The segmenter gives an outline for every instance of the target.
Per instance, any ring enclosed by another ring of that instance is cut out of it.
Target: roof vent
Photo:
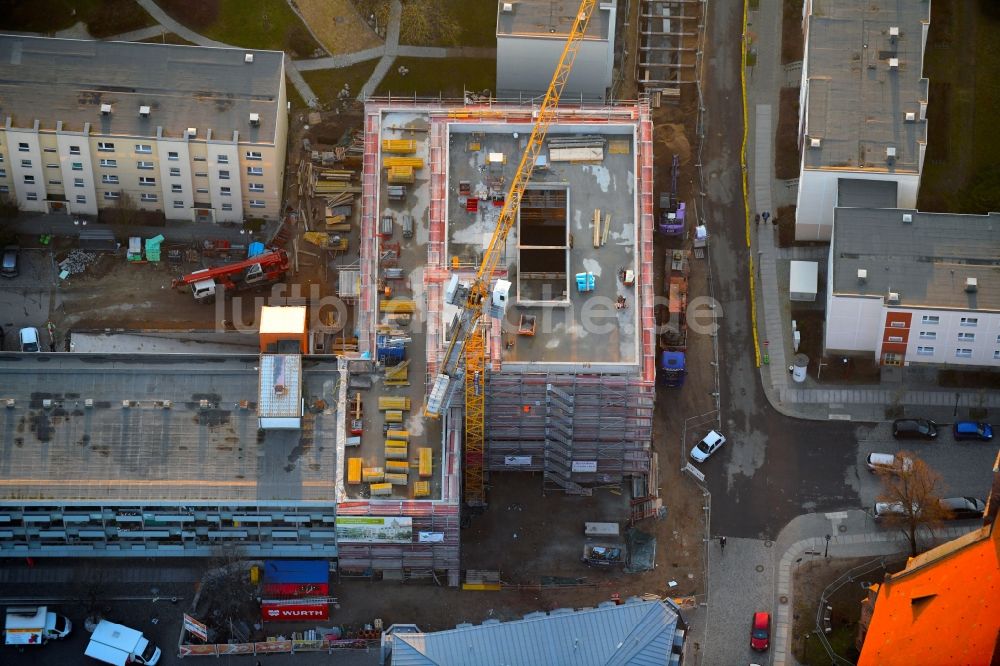
[[[888,303],[893,304],[898,304],[900,301],[900,296],[899,292],[888,292]]]
[[[891,69],[898,69],[899,67],[899,58],[891,57],[888,61],[890,70]]]
[[[151,110],[149,106],[139,106],[139,116],[147,119],[150,115]]]
[[[857,269],[857,277],[859,284],[863,284],[867,282],[867,275],[868,273],[866,269]]]
[[[886,149],[886,160],[890,163],[894,162],[896,157],[896,148],[893,146],[888,146]]]
[[[966,280],[965,291],[968,293],[975,293],[978,289],[978,285],[977,278],[973,277],[967,277]]]
[[[260,127],[260,117],[258,113],[250,113],[249,118],[250,125],[256,127]]]
[[[905,115],[905,121],[908,122],[915,122],[916,120],[916,113],[914,112],[906,112]]]
[[[912,224],[913,220],[913,217],[911,213],[904,213],[902,216],[902,222],[905,224]]]
[[[502,3],[502,12],[505,13],[511,13],[513,10],[513,3],[511,2],[506,2]]]
[[[197,136],[197,128],[192,127],[188,127],[190,128],[187,128],[187,136],[192,138]]]
[[[106,116],[112,114],[112,104],[101,104],[100,111],[101,109],[101,114]]]
[[[811,137],[810,140],[810,147],[814,148],[818,148],[821,147],[822,142],[820,137]]]
[[[900,30],[898,26],[891,26],[889,29],[889,36],[892,37],[898,37],[900,33]]]
[[[254,54],[252,53],[245,53],[244,59],[245,63],[249,64],[254,62]]]

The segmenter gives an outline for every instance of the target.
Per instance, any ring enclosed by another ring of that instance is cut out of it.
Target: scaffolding
[[[697,43],[702,0],[640,0],[640,14],[638,78],[645,92],[660,91],[672,96],[680,95],[680,84],[693,82],[696,61]]]

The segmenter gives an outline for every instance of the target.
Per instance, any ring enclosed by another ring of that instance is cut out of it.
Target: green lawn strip
[[[155,25],[153,18],[133,0],[17,0],[6,4],[0,15],[0,30],[36,32],[48,34],[68,28],[81,21],[87,24],[89,33],[95,37],[106,37]]]
[[[347,83],[352,98],[357,97],[363,85],[368,79],[378,63],[378,59],[373,59],[347,67],[332,69],[303,71],[302,76],[321,102],[332,105],[336,105],[338,101],[338,95]]]
[[[463,89],[477,92],[495,89],[496,73],[496,59],[457,58],[453,59],[409,58],[397,58],[377,89],[377,94],[412,95],[435,97],[440,95],[446,98],[460,98],[463,94]],[[409,70],[405,76],[398,73],[401,66]]]

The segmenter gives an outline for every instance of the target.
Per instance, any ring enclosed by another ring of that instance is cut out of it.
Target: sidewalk
[[[85,228],[74,224],[76,217],[64,214],[45,214],[21,213],[15,220],[3,222],[0,227],[12,229],[18,234],[29,235],[51,234],[58,236],[76,237],[82,229],[108,229],[117,237],[134,236],[149,238],[162,234],[167,242],[198,242],[209,239],[219,239],[228,240],[233,243],[247,244],[255,240],[267,239],[276,222],[269,222],[264,228],[250,236],[244,233],[238,228],[225,227],[209,223],[203,224],[188,222],[168,221],[165,226],[112,225],[90,221]]]

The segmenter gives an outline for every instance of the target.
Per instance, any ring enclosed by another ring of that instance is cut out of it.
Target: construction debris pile
[[[65,277],[69,275],[80,274],[84,273],[88,267],[98,259],[99,255],[97,253],[76,249],[70,252],[67,257],[59,263],[59,268],[61,272],[61,277]]]

